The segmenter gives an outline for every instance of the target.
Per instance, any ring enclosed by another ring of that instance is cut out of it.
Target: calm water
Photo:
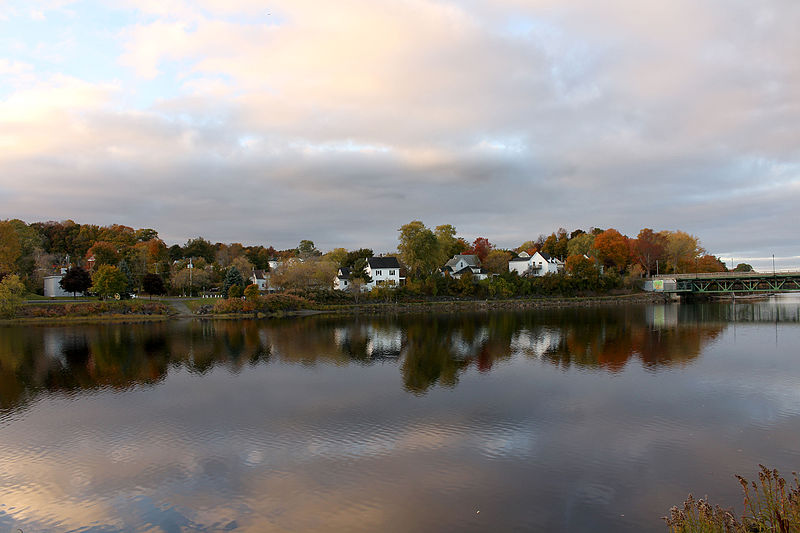
[[[294,531],[666,531],[660,518],[691,491],[740,510],[741,500],[734,473],[752,477],[760,461],[786,473],[800,468],[800,300],[790,297],[757,304],[670,305],[598,309],[364,319],[347,318],[249,322],[211,322],[71,327],[0,328],[0,531]]]

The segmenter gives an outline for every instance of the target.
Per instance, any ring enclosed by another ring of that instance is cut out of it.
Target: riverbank
[[[366,315],[451,313],[493,311],[509,311],[552,308],[585,307],[662,303],[666,301],[664,294],[650,293],[635,293],[631,294],[581,297],[548,297],[521,299],[487,300],[437,300],[410,302],[369,302],[334,304],[318,304],[310,301],[307,309],[282,310],[270,312],[213,313],[210,306],[197,306],[180,302],[180,309],[171,301],[152,301],[146,313],[136,312],[143,304],[116,302],[115,306],[123,305],[126,312],[120,313],[106,306],[96,307],[100,304],[79,305],[74,304],[52,305],[48,309],[61,308],[57,316],[52,316],[52,311],[46,316],[29,308],[23,310],[27,315],[33,313],[39,316],[20,316],[15,318],[0,320],[0,325],[42,324],[130,323],[198,318],[208,320],[267,319],[324,315]],[[92,305],[97,308],[92,311]]]

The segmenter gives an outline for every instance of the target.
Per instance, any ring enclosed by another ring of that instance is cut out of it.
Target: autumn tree
[[[243,295],[248,300],[256,300],[259,296],[259,289],[257,284],[251,284],[244,288]]]
[[[5,318],[13,318],[19,307],[24,301],[25,287],[17,274],[4,276],[0,282],[0,317]]]
[[[698,238],[682,231],[677,231],[673,232],[660,232],[666,239],[665,254],[669,268],[673,273],[690,272],[694,270],[696,261],[705,251],[699,244]]]
[[[698,258],[696,266],[697,272],[707,273],[724,272],[728,271],[725,265],[718,257],[706,254]]]
[[[482,263],[483,265],[489,272],[498,274],[507,273],[509,260],[512,258],[512,254],[505,250],[492,249],[487,255],[485,259]]]
[[[427,276],[438,267],[439,259],[438,242],[435,234],[420,221],[416,220],[399,227],[399,241],[398,250],[402,260],[414,276],[419,278]]]
[[[322,257],[326,260],[330,261],[334,263],[340,267],[344,266],[344,263],[347,257],[348,253],[347,248],[335,248],[325,253]]]
[[[210,274],[206,269],[196,265],[193,269],[186,267],[181,269],[176,272],[172,279],[172,286],[179,288],[185,293],[193,295],[196,289],[201,289],[210,285]]]
[[[535,241],[529,240],[520,245],[515,251],[518,253],[525,252],[531,255],[540,250],[539,244]]]
[[[662,260],[665,252],[666,242],[662,234],[654,232],[651,228],[644,228],[639,233],[636,240],[633,243],[633,252],[636,259],[646,270],[647,276],[651,276],[651,271],[655,270],[656,262]]]
[[[88,260],[94,257],[94,269],[101,265],[115,265],[119,262],[119,257],[117,245],[106,241],[98,241],[93,244],[86,253],[86,259]]]
[[[337,272],[337,265],[331,261],[326,260],[319,258],[312,258],[302,262],[298,261],[287,261],[272,273],[271,281],[277,286],[286,289],[330,288]]]
[[[627,238],[621,234],[615,229],[611,228],[601,233],[596,236],[592,248],[595,256],[605,267],[615,267],[620,271],[624,269],[628,262],[629,256],[629,250]]]
[[[128,280],[125,276],[117,267],[107,264],[103,264],[98,267],[92,277],[92,286],[89,290],[104,299],[112,295],[124,293],[127,287]]]
[[[491,243],[490,243],[488,239],[484,237],[478,237],[473,241],[472,245],[468,251],[467,249],[467,253],[477,255],[481,262],[485,260],[489,253],[495,246]]]
[[[64,291],[73,293],[73,299],[78,292],[85,293],[92,284],[92,279],[88,272],[81,268],[77,267],[71,267],[66,273],[59,282],[59,284]]]
[[[17,232],[12,224],[8,221],[0,221],[0,271],[9,272],[13,272],[17,271],[17,260],[21,257],[22,249]]]
[[[579,255],[581,256],[586,255],[588,256],[592,250],[592,245],[594,244],[595,236],[589,233],[581,232],[581,233],[570,239],[567,245],[567,256]]]
[[[462,238],[456,236],[456,228],[450,224],[444,224],[436,227],[434,232],[436,237],[440,254],[438,262],[439,265],[443,264],[448,260],[455,255],[464,253],[469,248],[469,244]]]

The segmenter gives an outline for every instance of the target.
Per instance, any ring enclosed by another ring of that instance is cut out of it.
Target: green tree
[[[402,226],[398,231],[400,232],[398,250],[403,261],[413,275],[418,278],[427,276],[438,267],[440,257],[437,238],[434,233],[418,219]]]
[[[231,298],[241,298],[243,291],[241,285],[234,284],[229,288],[228,293],[228,297]]]
[[[88,290],[92,283],[92,279],[88,272],[81,268],[77,267],[71,267],[66,273],[59,282],[59,284],[64,291],[73,293],[74,298],[78,292],[84,293]]]
[[[304,239],[305,240],[301,240],[297,248],[297,253],[301,258],[306,259],[312,257],[317,257],[323,254],[319,251],[316,247],[313,241]]]
[[[104,299],[115,294],[120,294],[124,293],[127,287],[128,281],[124,274],[115,266],[107,265],[100,265],[92,276],[92,286],[89,290]]]
[[[455,255],[464,253],[469,248],[469,244],[462,238],[456,237],[456,228],[449,224],[440,225],[435,228],[435,234],[438,244],[440,254],[438,262],[439,267]]]
[[[13,318],[16,314],[17,310],[24,300],[25,288],[18,275],[14,274],[4,277],[0,283],[0,317],[7,318]]]
[[[128,296],[133,293],[136,286],[137,285],[134,279],[134,276],[128,264],[125,260],[121,260],[117,266],[118,270],[124,275],[127,281],[127,284],[124,292],[126,296]]]
[[[17,232],[12,224],[8,221],[0,221],[0,272],[16,272],[16,264],[22,253],[22,249]]]
[[[225,297],[228,297],[229,295],[230,288],[235,285],[239,287],[242,291],[245,286],[245,281],[240,271],[234,266],[229,268],[226,274],[225,278],[223,282],[222,292]],[[239,294],[241,297],[241,292]]]
[[[733,271],[736,272],[751,272],[753,271],[753,267],[749,264],[744,263],[740,263],[735,267]]]
[[[595,239],[595,235],[582,232],[569,240],[567,247],[567,256],[578,255],[589,255]]]
[[[201,237],[197,237],[188,241],[182,250],[183,256],[189,258],[202,257],[208,263],[213,263],[216,255],[216,250],[213,244]]]

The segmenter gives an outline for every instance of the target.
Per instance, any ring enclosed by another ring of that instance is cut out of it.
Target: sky
[[[0,219],[58,220],[155,228],[170,245],[201,235],[211,241],[294,247],[302,239],[312,239],[320,249],[372,247],[376,252],[395,250],[399,226],[417,218],[430,227],[450,223],[469,241],[481,235],[508,249],[559,229],[615,228],[633,237],[643,227],[686,231],[699,237],[704,248],[726,261],[768,268],[774,253],[778,268],[800,267],[800,52],[800,3],[795,0],[653,0],[461,0],[299,0],[268,2],[252,0],[0,0]]]

